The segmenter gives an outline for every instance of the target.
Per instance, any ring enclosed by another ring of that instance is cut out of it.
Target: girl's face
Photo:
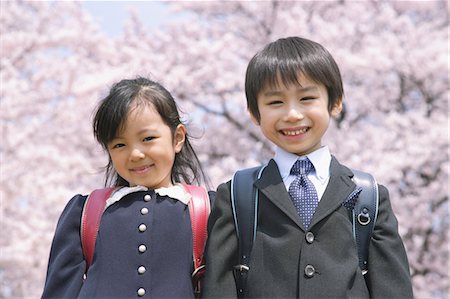
[[[129,182],[130,186],[141,185],[153,189],[164,187],[168,187],[172,185],[171,176],[172,169],[175,158],[175,154],[181,151],[185,140],[186,129],[182,124],[178,125],[173,135],[170,129],[164,122],[159,114],[156,110],[153,105],[142,105],[137,108],[133,106],[128,113],[127,118],[123,125],[122,130],[118,132],[116,137],[108,144],[108,149],[114,168],[120,176]]]

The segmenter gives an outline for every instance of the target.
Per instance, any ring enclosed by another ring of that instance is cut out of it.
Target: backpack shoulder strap
[[[194,288],[194,292],[197,298],[200,294],[201,288],[201,279],[203,276],[205,269],[204,258],[204,254],[203,254],[207,238],[207,224],[210,211],[210,202],[209,197],[206,191],[203,187],[184,184],[183,186],[186,192],[191,193],[191,199],[188,205],[190,214],[193,238],[193,251],[194,271],[192,275],[192,279]]]
[[[82,211],[80,232],[81,236],[81,242],[83,251],[86,261],[86,268],[85,273],[87,273],[88,268],[92,263],[95,247],[95,243],[101,219],[107,200],[115,189],[116,188],[110,187],[112,188],[97,189],[90,193],[86,200]]]
[[[378,212],[379,198],[377,182],[373,176],[367,173],[352,169],[354,175],[353,180],[357,186],[361,187],[362,189],[353,211],[353,231],[358,250],[359,264],[364,276],[368,271],[368,253],[371,236],[375,225]]]
[[[264,165],[252,168],[244,169],[236,172],[231,181],[231,199],[234,221],[238,239],[239,263],[234,268],[234,273],[238,297],[242,297],[244,294],[246,283],[247,274],[249,270],[250,255],[252,250],[253,242],[256,237],[258,205],[258,193],[253,184],[261,175]]]

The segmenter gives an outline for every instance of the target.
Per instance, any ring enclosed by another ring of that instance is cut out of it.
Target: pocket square
[[[353,210],[361,192],[362,192],[363,189],[360,187],[356,187],[354,191],[352,191],[352,192],[343,203],[342,205],[349,210]]]

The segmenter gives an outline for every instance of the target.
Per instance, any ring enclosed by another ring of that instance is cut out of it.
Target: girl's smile
[[[134,173],[139,175],[144,174],[145,174],[151,170],[152,165],[144,165],[146,166],[142,166],[133,168],[130,169],[130,172],[134,172]]]

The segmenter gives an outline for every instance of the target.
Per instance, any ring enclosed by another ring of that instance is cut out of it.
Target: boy
[[[369,249],[369,273],[364,277],[358,264],[358,253],[352,233],[352,223],[343,204],[352,200],[356,186],[352,180],[353,172],[338,162],[330,153],[328,147],[322,145],[321,140],[328,127],[331,117],[337,116],[342,110],[343,87],[339,69],[329,52],[319,44],[299,37],[289,37],[269,44],[252,58],[248,66],[245,85],[248,108],[254,123],[259,126],[264,136],[276,145],[275,155],[254,184],[259,193],[258,220],[256,238],[253,244],[244,296],[254,298],[413,298],[408,262],[403,244],[397,230],[397,221],[391,208],[387,188],[379,186],[379,210]],[[233,266],[239,264],[237,239],[230,200],[230,182],[218,186],[215,205],[211,213],[209,223],[209,237],[206,249],[206,270],[203,298],[237,298],[237,292],[233,275]]]

